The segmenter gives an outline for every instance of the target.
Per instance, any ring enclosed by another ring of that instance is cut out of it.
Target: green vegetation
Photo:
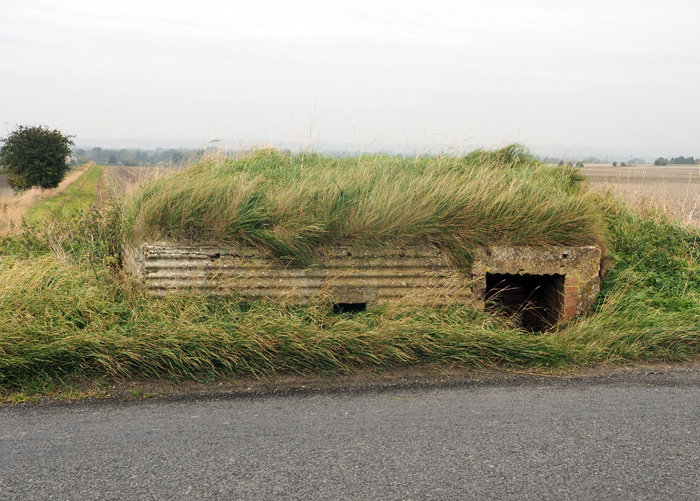
[[[700,352],[700,229],[682,226],[657,213],[640,214],[608,196],[592,196],[568,168],[544,167],[534,161],[520,166],[486,165],[480,175],[476,166],[456,159],[408,161],[373,157],[365,160],[330,160],[314,156],[288,158],[283,166],[276,155],[264,153],[223,165],[198,165],[185,172],[190,176],[202,175],[214,187],[217,179],[234,176],[244,194],[267,193],[265,208],[289,204],[286,211],[262,212],[261,220],[272,214],[299,214],[299,228],[305,229],[309,196],[301,188],[318,188],[313,193],[329,195],[331,205],[320,205],[325,212],[333,203],[355,210],[357,229],[370,227],[369,213],[351,205],[326,186],[325,191],[311,181],[324,179],[319,165],[327,162],[340,191],[353,190],[359,197],[372,183],[363,184],[353,172],[353,165],[381,186],[380,194],[388,197],[394,177],[404,193],[426,193],[420,177],[402,178],[402,170],[420,171],[449,194],[475,188],[451,183],[465,180],[461,170],[471,171],[487,187],[506,186],[504,195],[545,197],[531,180],[550,183],[549,198],[572,198],[584,207],[596,206],[592,229],[599,223],[607,232],[610,259],[615,263],[603,282],[603,288],[594,312],[546,333],[522,331],[512,319],[460,305],[436,308],[390,304],[352,315],[336,315],[323,299],[303,307],[280,302],[242,302],[229,298],[181,293],[153,299],[116,267],[122,236],[118,220],[130,222],[132,232],[186,230],[187,238],[197,238],[201,225],[212,217],[185,207],[200,196],[185,175],[145,187],[123,214],[119,207],[100,211],[94,209],[57,219],[49,214],[46,224],[0,243],[0,393],[6,399],[16,392],[45,394],[78,378],[126,379],[136,377],[211,379],[218,376],[265,375],[284,373],[345,373],[361,370],[385,370],[400,366],[443,364],[465,367],[532,368],[549,371],[587,365],[643,360],[686,360]],[[159,213],[156,222],[171,222],[165,226],[151,226],[147,208],[166,188],[182,208],[169,219]],[[258,202],[247,195],[248,205],[222,189],[251,222]],[[390,203],[363,199],[380,213],[375,220],[386,229]],[[456,216],[440,204],[429,213],[445,215],[436,221],[452,222]],[[418,232],[406,234],[405,214],[397,213],[400,238],[414,238]],[[207,235],[234,238],[237,234],[228,224]],[[442,232],[429,225],[435,238],[446,238]],[[191,226],[185,221],[185,213],[196,218]],[[428,209],[414,200],[418,214]],[[552,218],[560,216],[553,206],[549,206]],[[272,199],[270,193],[286,194]]]
[[[57,130],[52,130],[44,126],[19,126],[3,140],[4,144],[0,150],[0,162],[9,170],[8,183],[15,191],[23,190],[36,186],[44,188],[56,188],[70,168],[67,159],[71,153],[70,145],[74,144],[71,136],[66,136]]]
[[[64,192],[57,196],[49,198],[34,206],[29,210],[25,219],[28,224],[39,224],[47,219],[48,214],[54,214],[55,216],[68,215],[85,209],[94,203],[100,180],[102,173],[102,166],[92,165],[81,175],[79,179],[70,185]]]
[[[272,150],[257,151],[238,160],[197,164],[174,175],[158,179],[146,185],[126,204],[125,219],[128,238],[134,241],[164,238],[186,242],[241,242],[269,252],[281,260],[307,266],[325,246],[342,244],[366,247],[425,242],[434,244],[451,254],[458,265],[469,266],[473,248],[491,243],[510,244],[595,244],[605,247],[603,216],[595,196],[580,187],[580,174],[574,169],[543,165],[521,150],[511,148],[494,152],[477,152],[464,158],[450,157],[404,159],[379,156],[337,159],[315,155],[284,156]]]

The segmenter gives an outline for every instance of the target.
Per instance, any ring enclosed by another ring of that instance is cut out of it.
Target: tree
[[[669,165],[669,161],[666,159],[662,157],[659,157],[654,161],[654,165],[657,166],[665,166]]]
[[[133,152],[127,149],[123,149],[119,151],[118,159],[120,163],[125,166],[137,166],[138,162],[135,160]]]
[[[70,146],[74,144],[72,137],[64,135],[58,130],[51,130],[45,126],[19,126],[4,139],[4,144],[0,150],[0,162],[9,170],[8,183],[16,191],[27,189],[34,186],[39,186],[43,188],[55,188],[63,178],[70,167],[67,161],[71,153]]]
[[[678,165],[691,165],[695,163],[695,159],[692,156],[687,158],[683,156],[678,156],[680,157],[672,158],[670,161],[671,164]]]

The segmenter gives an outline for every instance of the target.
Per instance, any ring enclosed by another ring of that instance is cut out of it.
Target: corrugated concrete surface
[[[181,245],[170,242],[156,242],[127,247],[126,269],[140,278],[151,293],[161,295],[173,290],[190,289],[251,299],[284,299],[299,303],[324,295],[337,303],[372,305],[397,300],[426,305],[441,305],[456,301],[483,307],[488,297],[487,278],[496,276],[506,284],[499,292],[507,295],[509,277],[514,277],[511,289],[523,289],[528,303],[535,303],[549,324],[570,319],[591,307],[600,288],[599,273],[601,257],[601,249],[591,246],[557,246],[551,247],[495,246],[477,250],[471,270],[456,270],[436,247],[430,245],[360,251],[347,247],[330,248],[317,265],[305,268],[292,267],[263,254],[255,248],[240,246],[214,247]],[[541,282],[525,280],[516,277],[543,277]],[[522,291],[514,291],[509,297],[516,298]]]
[[[338,303],[365,303],[369,305],[401,299],[412,300],[422,304],[444,304],[453,300],[466,301],[471,300],[471,276],[450,267],[438,249],[428,246],[358,252],[346,247],[333,248],[328,251],[319,265],[305,268],[295,268],[263,255],[255,248],[230,246],[225,248],[183,246],[166,242],[160,242],[132,248],[127,256],[127,268],[142,279],[151,292],[158,295],[176,289],[194,289],[241,296],[249,299],[287,297],[303,303],[322,294],[327,294]]]

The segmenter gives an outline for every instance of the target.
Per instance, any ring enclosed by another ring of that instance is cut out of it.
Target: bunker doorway
[[[517,318],[523,328],[532,331],[539,331],[544,330],[556,324],[562,316],[564,308],[565,286],[565,275],[527,275],[493,274],[487,273],[485,301],[486,307],[489,311],[504,312]]]

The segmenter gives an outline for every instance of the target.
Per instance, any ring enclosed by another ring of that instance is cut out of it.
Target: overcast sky
[[[207,141],[324,143],[343,142],[361,146],[380,143],[486,146],[517,141],[535,148],[542,145],[565,145],[585,151],[592,148],[673,149],[679,154],[700,156],[700,3],[693,1],[606,0],[580,1],[330,1],[202,0],[196,1],[0,0],[0,136],[17,124],[44,124],[75,136],[78,144],[118,138],[126,145],[147,139],[166,147],[176,140]]]

